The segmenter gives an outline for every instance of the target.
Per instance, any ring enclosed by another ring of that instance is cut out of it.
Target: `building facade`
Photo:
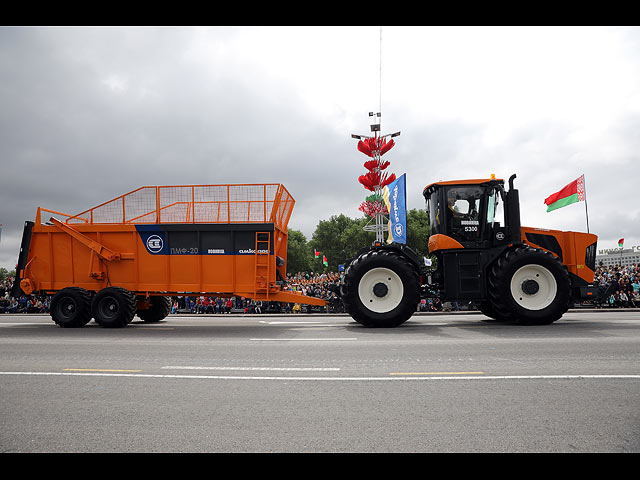
[[[596,265],[613,266],[618,265],[625,266],[640,265],[640,246],[633,246],[629,248],[621,248],[599,249],[596,255]]]

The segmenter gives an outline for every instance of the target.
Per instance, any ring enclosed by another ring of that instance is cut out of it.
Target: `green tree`
[[[4,267],[0,267],[0,281],[4,281],[8,278],[15,278],[15,270],[9,271],[5,268]]]
[[[428,256],[428,239],[430,235],[430,230],[426,211],[422,209],[412,209],[407,212],[407,245],[417,253],[422,256]]]
[[[356,220],[344,230],[343,235],[345,246],[345,258],[351,258],[355,257],[360,249],[370,246],[375,239],[375,234],[364,230],[364,226],[371,220],[366,217]]]
[[[356,219],[350,218],[344,215],[333,216],[328,220],[321,220],[318,224],[309,243],[309,251],[318,250],[327,257],[329,265],[325,267],[322,263],[322,256],[318,259],[312,259],[312,266],[311,271],[337,271],[338,265],[344,263],[346,259],[355,257],[359,250],[370,246],[375,239],[375,233],[364,231],[364,226],[374,220],[367,217]],[[429,235],[429,225],[425,210],[412,209],[407,212],[407,245],[421,256],[428,256],[427,247]],[[385,241],[387,236],[385,232]]]
[[[366,224],[366,219],[353,219],[341,214],[336,216],[332,216],[329,220],[321,220],[318,224],[312,236],[310,243],[310,248],[321,251],[327,258],[329,265],[325,267],[322,263],[322,254],[319,259],[314,259],[312,271],[338,271],[338,265],[344,263],[346,259],[354,256],[359,249],[370,244],[372,240],[371,235],[362,231],[362,227]],[[366,240],[368,234],[369,241]]]
[[[287,252],[287,263],[286,268],[288,273],[306,272],[311,270],[312,253],[306,238],[303,233],[297,230],[288,229]]]

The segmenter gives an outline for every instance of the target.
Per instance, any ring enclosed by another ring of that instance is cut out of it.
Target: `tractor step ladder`
[[[260,293],[268,297],[269,289],[270,267],[270,232],[256,232],[255,251],[255,276],[254,291],[256,298]]]

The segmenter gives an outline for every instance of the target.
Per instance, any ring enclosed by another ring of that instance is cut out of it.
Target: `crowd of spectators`
[[[336,291],[342,279],[342,273],[299,272],[294,274],[288,274],[282,286],[285,291],[299,292],[303,295],[320,298],[327,301],[327,307],[319,307],[296,303],[266,302],[243,297],[233,297],[229,298],[205,296],[188,296],[172,297],[171,313],[217,314],[234,313],[286,313],[311,312],[344,313],[343,305]],[[594,283],[609,293],[599,302],[586,303],[581,306],[592,306],[598,308],[640,308],[640,265],[634,264],[630,266],[600,266],[596,268]],[[14,298],[10,296],[13,279],[8,278],[0,282],[0,313],[49,313],[51,297],[31,295]],[[465,306],[442,304],[439,299],[422,299],[417,311],[434,312],[446,310],[474,309],[474,305]]]
[[[13,283],[13,278],[9,277],[0,282],[0,313],[49,313],[51,297],[47,295],[40,296],[32,295],[27,296],[23,295],[17,298],[11,297],[10,293]]]
[[[597,308],[640,308],[640,265],[633,264],[629,266],[614,265],[616,266],[607,266],[601,265],[596,268],[594,283],[600,287],[603,291],[609,291],[603,302],[593,305]]]
[[[291,313],[306,312],[310,313],[314,311],[333,313],[342,312],[342,304],[335,291],[341,279],[340,275],[336,273],[302,273],[288,274],[286,280],[281,286],[284,291],[300,292],[302,295],[325,299],[329,304],[325,307],[316,307],[297,303],[277,302],[269,302],[243,297],[186,296],[172,297],[171,313],[214,314],[239,313]]]

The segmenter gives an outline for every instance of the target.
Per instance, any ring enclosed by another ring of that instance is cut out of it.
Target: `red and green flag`
[[[618,245],[621,249],[623,247],[624,239],[625,238],[622,238],[618,240]]]
[[[564,187],[559,191],[546,198],[544,202],[548,207],[547,212],[581,201],[585,201],[584,179],[584,175]]]
[[[323,255],[323,264],[326,266],[328,266],[328,261],[325,255]]]
[[[321,252],[318,251],[314,249],[314,258],[319,258]]]

